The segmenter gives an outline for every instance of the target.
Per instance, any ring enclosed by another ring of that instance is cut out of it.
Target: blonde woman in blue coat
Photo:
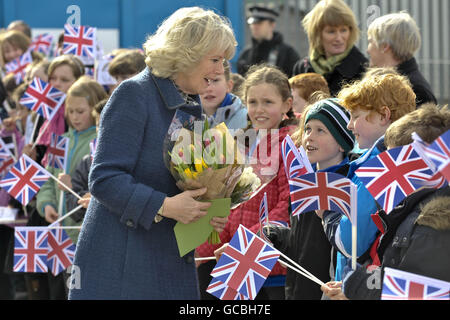
[[[89,187],[92,197],[85,217],[77,246],[69,299],[199,299],[193,251],[180,259],[173,229],[176,222],[191,223],[205,215],[210,204],[196,201],[196,197],[204,193],[207,189],[202,189],[180,192],[163,161],[163,142],[177,109],[201,118],[201,110],[198,95],[205,91],[211,79],[224,72],[223,60],[232,58],[235,52],[236,40],[228,21],[209,10],[193,7],[180,9],[173,13],[144,44],[147,68],[136,76],[121,83],[112,94],[101,115],[97,147],[89,178]],[[226,223],[226,218],[214,218],[210,223],[218,232],[222,231]]]

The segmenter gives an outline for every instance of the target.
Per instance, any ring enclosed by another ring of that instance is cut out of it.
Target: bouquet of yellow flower
[[[259,187],[260,183],[258,177],[252,173],[251,168],[245,168],[245,161],[233,137],[223,122],[213,128],[209,128],[208,121],[196,123],[197,128],[189,130],[184,127],[179,130],[176,138],[172,137],[175,142],[172,147],[167,148],[168,157],[166,163],[170,171],[177,182],[177,186],[184,191],[206,187],[207,191],[199,200],[210,200],[226,198],[231,198],[231,206],[235,206],[249,197],[251,193]],[[217,231],[212,231],[208,238],[209,242],[214,244],[221,243]],[[197,129],[201,123],[201,130]]]

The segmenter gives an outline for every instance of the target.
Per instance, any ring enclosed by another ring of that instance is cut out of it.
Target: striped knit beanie
[[[339,104],[337,99],[333,98],[328,99],[320,100],[314,104],[308,112],[305,118],[305,124],[312,119],[316,119],[321,121],[325,125],[337,142],[344,150],[346,154],[354,148],[355,138],[351,131],[347,129],[350,118],[349,113]]]

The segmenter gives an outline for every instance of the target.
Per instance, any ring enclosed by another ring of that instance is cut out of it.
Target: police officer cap
[[[265,7],[261,6],[253,6],[249,8],[250,14],[250,15],[247,21],[248,24],[251,24],[259,22],[265,20],[275,21],[276,19],[279,15],[275,10]]]

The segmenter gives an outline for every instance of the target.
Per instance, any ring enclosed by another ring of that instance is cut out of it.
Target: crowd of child
[[[28,34],[11,28],[17,27],[28,28],[24,22],[15,22],[10,25],[10,30],[2,31],[0,38],[2,77],[1,89],[5,89],[4,102],[0,107],[2,122],[1,137],[14,136],[15,146],[15,159],[25,153],[85,200],[81,201],[57,182],[50,180],[44,184],[34,199],[25,207],[1,188],[1,207],[11,206],[19,209],[18,218],[25,218],[27,226],[46,226],[81,204],[85,207],[61,222],[66,226],[80,226],[89,201],[89,192],[87,183],[91,159],[90,150],[90,142],[96,138],[96,127],[100,118],[100,113],[113,89],[122,81],[135,75],[145,68],[144,55],[140,50],[122,49],[113,52],[114,57],[109,64],[109,73],[118,82],[114,85],[102,86],[90,76],[85,75],[85,67],[80,59],[75,56],[58,54],[54,57],[47,57],[40,53],[32,52],[33,62],[27,66],[25,78],[18,84],[13,74],[4,74],[4,65],[19,57],[27,51],[31,41]],[[0,262],[2,266],[0,274],[0,299],[14,299],[15,291],[26,290],[26,296],[30,299],[67,299],[67,289],[63,272],[55,277],[51,274],[25,273],[23,278],[12,272],[12,257],[14,245],[13,226],[0,225],[0,232],[2,237]],[[46,120],[19,102],[35,76],[67,95],[65,101],[51,121]],[[69,138],[69,144],[65,170],[56,169],[48,165],[48,148],[53,134]],[[79,230],[71,229],[66,231],[75,244],[77,240]],[[2,178],[7,172],[1,172]]]
[[[352,244],[351,223],[347,217],[333,211],[311,211],[292,218],[288,183],[283,162],[279,161],[272,180],[252,198],[231,211],[224,231],[220,233],[221,245],[213,245],[206,242],[196,249],[196,258],[209,257],[221,254],[241,223],[256,233],[259,229],[259,207],[263,196],[267,193],[269,221],[281,221],[285,224],[271,224],[263,230],[274,246],[327,284],[323,287],[277,263],[256,299],[380,299],[380,289],[370,290],[366,285],[370,270],[391,267],[449,281],[450,256],[448,247],[450,207],[448,187],[422,190],[409,196],[388,215],[381,210],[355,172],[361,166],[387,149],[411,143],[411,134],[414,130],[423,140],[430,143],[450,128],[450,110],[431,104],[420,106],[410,79],[393,68],[372,68],[359,72],[345,83],[333,84],[333,90],[329,89],[325,72],[314,72],[314,66],[332,64],[337,69],[345,57],[340,57],[338,61],[320,60],[305,65],[303,72],[290,78],[278,68],[267,64],[253,65],[243,77],[230,71],[230,62],[224,61],[225,73],[210,80],[208,89],[200,97],[206,121],[212,126],[223,122],[231,129],[265,129],[268,134],[245,151],[256,156],[263,143],[268,143],[269,154],[278,153],[281,160],[281,149],[270,151],[270,141],[277,139],[277,147],[288,134],[293,136],[298,147],[303,146],[315,171],[340,173],[357,185],[357,245],[358,267],[355,271],[349,268]],[[112,87],[103,86],[85,74],[85,66],[76,56],[59,55],[51,59],[37,53],[32,53],[33,61],[29,66],[23,83],[17,84],[11,75],[3,75],[0,93],[5,91],[5,102],[0,107],[2,126],[0,136],[14,136],[17,159],[23,153],[31,157],[84,199],[80,200],[51,178],[41,189],[34,200],[24,208],[4,190],[0,190],[0,205],[19,208],[19,216],[27,215],[27,226],[48,225],[81,204],[86,208],[89,202],[88,176],[92,160],[89,145],[95,137],[100,115],[112,91],[120,82],[137,74],[146,67],[144,55],[138,50],[119,49],[110,63],[109,72],[118,82]],[[49,124],[20,103],[20,99],[35,76],[67,94],[65,103]],[[13,227],[0,224],[0,299],[13,299],[19,276],[12,273]],[[27,273],[24,277],[28,299],[67,299],[66,275],[38,274]],[[0,32],[0,67],[25,53],[30,45],[30,34],[12,29]],[[52,133],[69,138],[69,153],[65,171],[48,166],[48,148]],[[211,280],[210,273],[216,261],[196,262],[201,299],[214,299],[205,290]],[[81,209],[62,223],[69,226],[81,226],[85,209]],[[321,24],[347,28],[349,24],[325,20],[332,15],[324,15]],[[407,234],[411,241],[399,245],[398,235]],[[76,244],[79,230],[69,230],[68,234]],[[373,219],[377,215],[384,220],[384,231]],[[352,46],[347,46],[346,55],[350,54]],[[305,23],[316,21],[309,16]],[[272,136],[273,129],[277,129],[277,136]],[[405,58],[410,59],[414,52]]]

